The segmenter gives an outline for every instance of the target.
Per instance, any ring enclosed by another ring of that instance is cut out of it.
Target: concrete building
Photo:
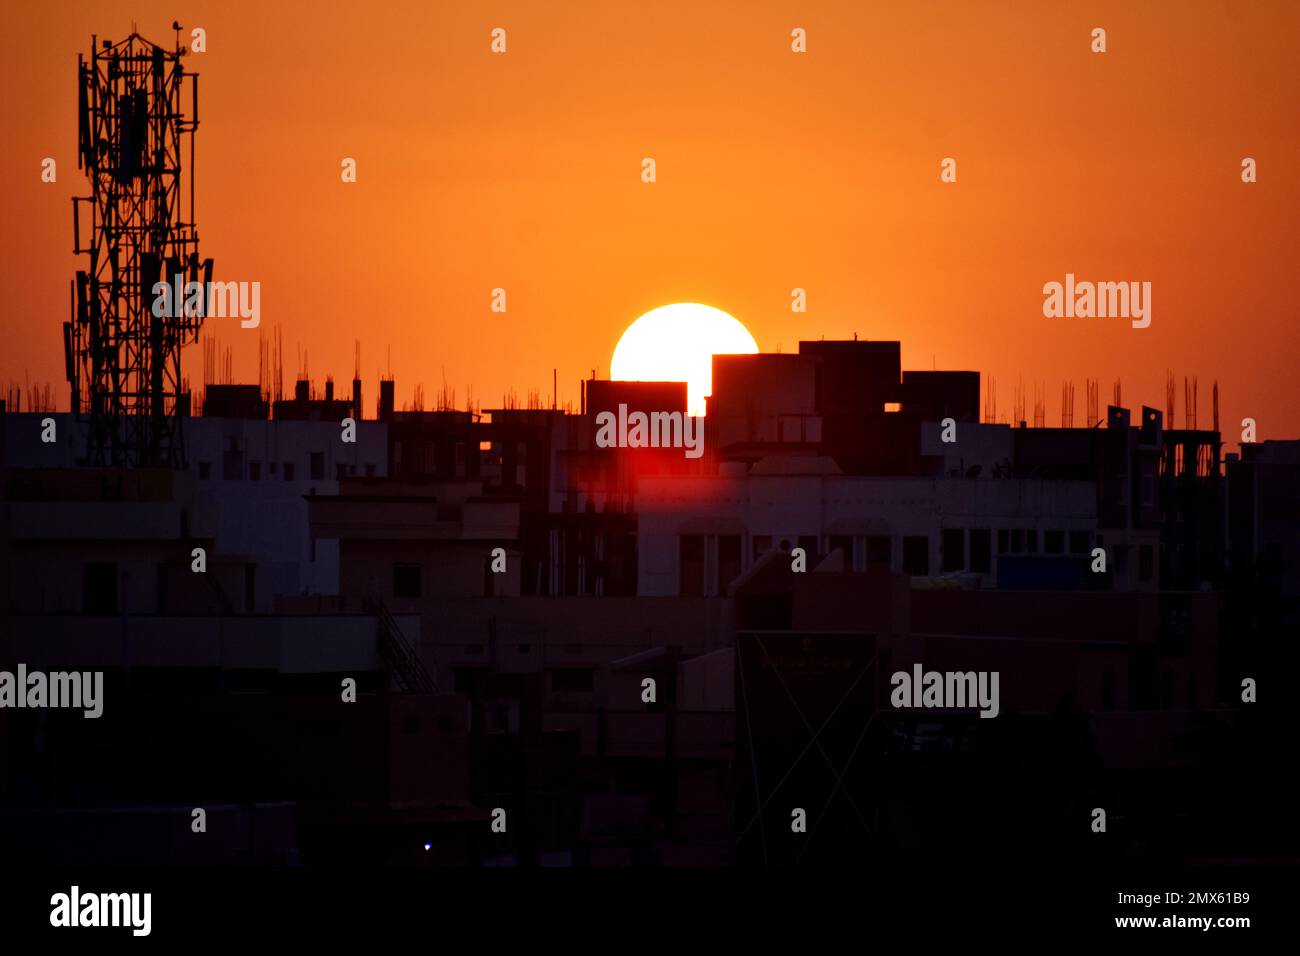
[[[732,581],[770,550],[804,549],[811,568],[819,558],[838,550],[847,569],[875,567],[921,577],[960,575],[977,586],[998,586],[1000,567],[1010,558],[1030,555],[1066,563],[1079,584],[1097,532],[1096,485],[1086,481],[866,477],[840,474],[833,461],[823,457],[776,456],[760,460],[749,472],[705,477],[642,478],[639,500],[640,595],[723,595]]]
[[[1218,619],[1287,621],[1259,584],[1294,579],[1286,535],[1292,455],[1273,442],[1229,462],[1226,521],[1216,432],[1162,430],[1158,411],[1110,408],[1103,428],[1046,429],[980,424],[978,373],[901,371],[899,342],[803,342],[795,355],[717,356],[702,458],[663,448],[602,448],[595,441],[597,414],[623,405],[647,412],[685,409],[685,384],[584,382],[582,409],[396,410],[394,382],[380,382],[377,418],[356,417],[355,442],[343,442],[344,419],[361,406],[359,381],[348,400],[298,382],[292,398],[273,402],[255,386],[208,386],[200,416],[184,419],[188,467],[176,472],[84,468],[75,420],[54,414],[58,441],[41,443],[46,414],[1,415],[0,576],[9,613],[0,629],[0,657],[51,666],[104,668],[115,707],[108,724],[0,715],[0,746],[11,783],[0,794],[0,827],[32,847],[44,840],[78,858],[47,806],[71,791],[85,796],[71,839],[88,840],[110,810],[127,807],[121,832],[148,844],[155,859],[202,858],[174,824],[185,804],[209,804],[220,827],[265,827],[268,840],[233,838],[222,858],[576,865],[814,859],[790,834],[790,807],[804,807],[832,852],[908,853],[980,832],[980,812],[1006,829],[1022,814],[1061,853],[1069,800],[1106,800],[1068,768],[1100,767],[1098,779],[1205,784],[1212,734],[1243,744],[1232,703],[1242,676],[1274,668],[1267,634],[1237,633],[1227,653]],[[1003,715],[991,722],[967,713],[899,714],[885,708],[890,670],[912,664],[1003,674]],[[1226,536],[1253,589],[1225,595],[1213,567]],[[969,779],[988,797],[955,822],[941,797]],[[96,848],[106,861],[133,858],[127,837]],[[492,807],[509,812],[509,835],[493,835],[485,822]],[[357,680],[357,704],[339,699],[346,678]],[[793,549],[804,549],[806,573],[792,572]],[[773,801],[754,778],[786,787]],[[137,757],[163,769],[126,773]],[[1106,554],[1106,572],[1092,571],[1094,548]],[[1033,789],[1044,765],[1051,792]]]

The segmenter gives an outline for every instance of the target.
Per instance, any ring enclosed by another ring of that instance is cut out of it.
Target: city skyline
[[[180,939],[274,928],[380,942],[449,908],[456,927],[550,926],[558,913],[596,939],[623,939],[648,900],[656,923],[714,924],[730,894],[754,903],[724,933],[786,917],[804,938],[837,911],[871,933],[943,923],[996,940],[1035,929],[1268,929],[1300,861],[1285,678],[1300,660],[1300,412],[1290,375],[1297,187],[1300,6],[1278,0],[1127,3],[657,3],[347,4],[70,1],[6,16],[0,175],[8,176],[0,267],[7,308],[0,383],[0,842],[25,876],[0,902],[8,935],[67,930]],[[597,936],[589,916],[609,913],[620,928]]]
[[[1056,424],[1061,382],[1123,380],[1125,404],[1164,406],[1166,374],[1198,378],[1205,391],[1218,380],[1228,443],[1242,417],[1256,419],[1259,439],[1296,435],[1300,416],[1287,390],[1284,352],[1251,345],[1284,337],[1295,314],[1283,291],[1297,226],[1285,212],[1297,197],[1285,164],[1297,145],[1284,108],[1297,81],[1283,66],[1295,11],[1281,4],[1207,11],[1193,21],[1103,5],[1087,15],[944,7],[924,48],[900,42],[921,28],[917,13],[757,9],[742,22],[672,4],[651,24],[593,6],[567,9],[560,23],[518,4],[483,13],[405,5],[363,37],[333,11],[178,9],[148,3],[134,24],[145,37],[168,44],[172,18],[207,31],[207,50],[185,58],[201,74],[201,124],[197,137],[197,224],[218,280],[262,283],[264,331],[280,330],[289,357],[302,348],[313,379],[350,377],[357,340],[363,380],[390,370],[399,382],[399,405],[444,383],[489,405],[511,389],[549,394],[555,368],[560,402],[578,404],[578,380],[607,373],[616,342],[638,315],[676,301],[706,302],[738,318],[767,353],[823,337],[902,341],[906,366],[971,369],[996,382],[998,410],[1011,409],[1015,389],[1045,386],[1048,424]],[[50,385],[57,408],[67,408],[59,336],[74,268],[68,198],[88,192],[75,160],[75,57],[93,34],[120,38],[132,24],[83,4],[78,14],[54,20],[19,11],[14,30],[30,43],[3,67],[8,88],[32,91],[3,106],[16,145],[4,157],[13,220],[31,228],[5,232],[4,271],[13,313],[0,381]],[[1151,282],[1155,317],[1147,329],[1116,320],[1045,318],[1042,287],[1069,274],[1090,280]],[[232,353],[232,381],[257,381],[259,331],[212,319],[203,330]],[[183,365],[192,385],[202,384],[202,350],[190,346]],[[326,74],[312,68],[312,52],[356,67]],[[1068,114],[1043,125],[1038,110],[1050,94]],[[1088,49],[1093,19],[1108,31],[1106,54]],[[1242,157],[1258,161],[1258,182],[1241,182]],[[1001,79],[972,88],[961,79],[973,69]],[[1213,76],[1191,72],[1195,56],[1216,58]],[[41,159],[57,160],[57,182],[41,183]],[[357,183],[340,180],[340,161],[357,159]],[[807,53],[791,52],[790,30],[806,30]],[[496,328],[504,348],[482,349],[483,329]],[[506,52],[491,52],[493,27],[506,29]],[[942,159],[956,159],[956,182],[941,182]],[[791,290],[806,291],[807,312],[791,312]],[[656,181],[642,182],[642,159],[656,159]],[[491,311],[496,288],[509,295],[505,313]]]

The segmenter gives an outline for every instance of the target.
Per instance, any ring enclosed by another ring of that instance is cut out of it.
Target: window
[[[324,452],[310,452],[310,480],[323,480],[324,476]]]
[[[1088,552],[1088,532],[1085,530],[1073,530],[1069,532],[1069,549],[1072,554],[1083,554]]]
[[[813,535],[802,535],[797,538],[797,547],[802,548],[806,557],[811,558],[815,555],[819,554],[819,540],[817,536]]]
[[[829,550],[833,552],[838,550],[842,552],[844,565],[845,568],[853,568],[853,540],[851,536],[843,535],[831,535],[829,538]]]
[[[1154,501],[1154,481],[1152,475],[1143,475],[1141,481],[1141,499],[1143,507],[1149,507],[1153,505]]]
[[[718,537],[718,566],[719,570],[718,587],[718,594],[725,594],[728,587],[741,573],[741,564],[742,544],[740,535],[724,535]]]
[[[484,725],[487,733],[517,733],[519,729],[520,701],[516,700],[489,700],[484,702]]]
[[[902,545],[903,573],[918,576],[927,576],[929,572],[929,542],[927,536],[904,536]]]
[[[868,565],[883,565],[887,568],[891,565],[892,557],[891,537],[884,535],[873,535],[866,538],[866,561]]]
[[[211,466],[209,461],[200,461],[198,464],[199,479],[205,481],[210,479]]]
[[[991,531],[987,529],[972,529],[970,533],[970,554],[969,567],[971,571],[983,574],[989,573],[991,565],[990,551],[991,547]]]
[[[591,693],[594,686],[594,670],[590,668],[562,668],[551,671],[551,688],[553,692]]]
[[[1152,545],[1144,544],[1139,546],[1139,578],[1143,581],[1150,581],[1154,574],[1154,557]]]
[[[1059,554],[1064,553],[1065,547],[1065,534],[1063,530],[1049,530],[1045,532],[1044,540],[1045,544],[1045,552],[1053,554]]]
[[[169,610],[168,594],[169,590],[169,574],[167,564],[160,561],[157,567],[157,579],[156,608],[159,613],[166,614]]]
[[[1037,529],[1027,529],[1025,533],[1025,550],[1030,553],[1035,553],[1038,549],[1038,533]]]
[[[1009,535],[1007,529],[999,529],[997,535],[997,550],[999,554],[1004,554],[1008,552],[1009,542]]]
[[[700,535],[682,535],[679,540],[679,595],[704,595],[704,537]]]
[[[768,552],[772,547],[772,537],[769,535],[758,535],[752,537],[752,558],[756,560]]]
[[[231,438],[230,443],[231,447],[223,452],[222,463],[222,479],[228,481],[242,480],[243,474],[243,458],[242,451],[238,450],[238,442]]]
[[[1021,529],[1011,529],[1011,537],[1010,550],[1014,553],[1020,553],[1024,551],[1024,531]]]
[[[464,442],[456,442],[454,448],[454,458],[455,476],[463,479],[466,475],[466,447]]]
[[[782,443],[799,443],[802,439],[802,422],[800,418],[791,416],[783,416],[778,418],[778,441]]]
[[[259,481],[261,478],[261,462],[257,461],[251,461],[249,464],[249,480],[254,481]]]
[[[108,562],[88,562],[83,567],[83,613],[112,615],[117,613],[118,596],[118,571],[116,563]]]
[[[336,463],[336,480],[343,480],[348,474],[346,463]]]
[[[965,565],[965,533],[963,528],[944,528],[941,535],[941,559],[943,572],[952,572],[962,570]]]
[[[422,569],[420,564],[399,563],[394,565],[393,578],[393,595],[397,598],[420,598],[422,591]]]
[[[283,479],[286,481],[293,481],[295,476],[295,466],[293,462],[285,462],[283,468]]]

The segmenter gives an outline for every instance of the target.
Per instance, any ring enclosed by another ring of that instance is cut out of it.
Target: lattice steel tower
[[[197,74],[184,71],[178,25],[176,48],[171,53],[133,33],[118,44],[93,39],[89,59],[79,55],[79,167],[86,170],[92,195],[74,198],[74,253],[88,255],[88,268],[77,272],[73,293],[73,319],[64,326],[65,363],[74,412],[88,422],[90,464],[185,466],[181,421],[188,413],[189,393],[183,392],[180,368],[182,347],[197,338],[203,315],[185,315],[180,302],[161,316],[154,316],[155,282],[203,282],[205,291],[211,276],[211,260],[200,261],[194,214],[194,133],[198,125]],[[189,149],[186,185],[182,168],[185,139]],[[188,84],[190,112],[186,115],[183,92]]]

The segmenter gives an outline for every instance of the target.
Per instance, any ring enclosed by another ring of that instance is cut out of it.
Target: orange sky
[[[430,397],[442,381],[490,406],[511,386],[550,393],[551,367],[558,367],[562,399],[577,399],[577,381],[594,366],[604,374],[621,331],[642,312],[674,300],[722,307],[748,325],[763,350],[793,350],[801,337],[901,339],[905,367],[975,369],[997,378],[999,410],[1010,411],[1015,381],[1045,381],[1049,424],[1058,424],[1062,379],[1076,381],[1075,423],[1083,420],[1085,376],[1101,379],[1103,403],[1122,376],[1125,402],[1164,405],[1164,370],[1201,377],[1201,426],[1209,424],[1209,382],[1221,381],[1224,422],[1257,417],[1261,439],[1300,436],[1294,258],[1300,236],[1300,80],[1294,62],[1300,4],[1281,2],[1057,3],[853,3],[679,2],[665,3],[87,2],[24,5],[6,12],[3,39],[3,330],[0,381],[50,381],[66,409],[60,337],[73,271],[70,196],[89,192],[75,158],[76,59],[94,34],[120,41],[135,22],[146,37],[170,45],[172,19],[207,29],[208,52],[187,59],[202,75],[198,210],[202,254],[215,258],[217,278],[262,282],[262,330],[282,327],[290,380],[298,344],[308,350],[312,377],[351,378],[354,339],[361,339],[368,412],[390,347],[400,404],[419,380]],[[1042,285],[1070,272],[1082,279],[1152,281],[1153,325],[1138,331],[1122,320],[1044,319]],[[258,333],[214,318],[213,333],[234,352],[235,380],[256,381]],[[492,27],[508,29],[508,54],[489,52]],[[358,159],[358,184],[340,182],[341,157]],[[957,158],[958,183],[939,183],[942,157]],[[790,29],[808,30],[808,54],[790,53]],[[1092,27],[1108,29],[1108,53],[1089,52]],[[57,185],[39,181],[43,156],[59,161]],[[1240,182],[1242,157],[1259,161],[1259,183]],[[509,312],[489,312],[491,289],[507,289]],[[790,312],[791,288],[807,289],[808,313]],[[656,158],[658,183],[639,181],[644,156]],[[202,357],[196,346],[185,364],[198,380]]]

